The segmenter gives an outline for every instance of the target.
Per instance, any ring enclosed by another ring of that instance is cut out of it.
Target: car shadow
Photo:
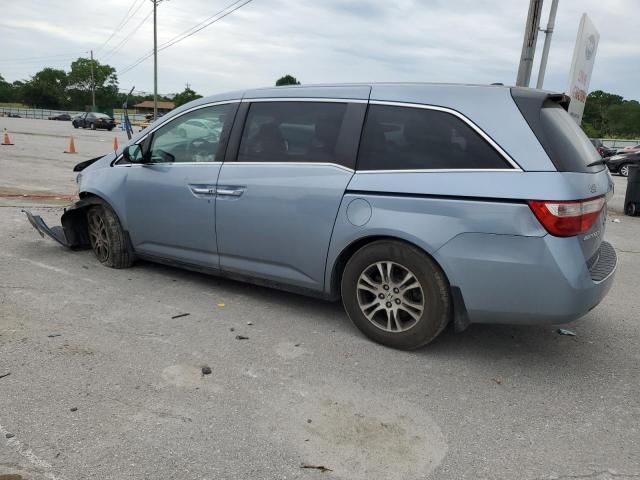
[[[472,324],[464,332],[455,332],[451,323],[433,342],[415,351],[401,351],[388,348],[367,340],[348,319],[340,302],[330,302],[320,299],[207,274],[145,261],[138,261],[134,267],[166,278],[167,282],[178,281],[206,291],[214,291],[222,298],[236,297],[236,302],[243,297],[250,298],[252,302],[263,302],[274,308],[286,310],[297,315],[301,322],[307,322],[315,329],[320,324],[323,329],[344,335],[343,348],[353,348],[353,340],[366,347],[367,355],[378,352],[383,356],[407,355],[421,357],[424,361],[446,364],[452,367],[485,366],[499,366],[507,371],[526,371],[527,375],[538,376],[542,379],[549,375],[555,376],[560,368],[563,375],[578,374],[588,369],[612,368],[609,342],[602,339],[603,322],[593,312],[574,324],[562,325],[528,325]],[[578,331],[578,336],[563,336],[556,333],[559,327]]]

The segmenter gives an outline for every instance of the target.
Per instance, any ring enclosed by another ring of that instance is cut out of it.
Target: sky
[[[273,85],[278,78],[289,73],[305,84],[317,83],[407,81],[515,84],[529,0],[254,0],[228,16],[159,53],[158,93],[173,93],[183,90],[186,84],[204,96],[226,91]],[[0,0],[0,73],[7,81],[24,80],[46,66],[69,69],[70,62],[93,49],[97,60],[116,67],[121,90],[153,91],[153,62],[151,57],[131,69],[127,69],[151,51],[153,44],[152,2],[148,0]],[[640,5],[638,0],[560,0],[545,79],[544,89],[566,91],[570,64],[581,14],[587,12],[601,35],[589,90],[600,89],[640,101]],[[234,0],[164,0],[158,7],[158,44],[162,45],[234,3]],[[544,34],[540,33],[531,83],[535,86]],[[541,25],[545,28],[551,0],[545,0]],[[123,27],[114,30],[126,18]]]

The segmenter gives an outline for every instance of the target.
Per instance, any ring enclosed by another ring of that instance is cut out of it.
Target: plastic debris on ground
[[[302,464],[300,468],[305,469],[311,469],[318,470],[322,472],[332,472],[332,470],[322,465],[318,465]]]
[[[567,336],[576,336],[576,334],[574,331],[566,329],[560,328],[555,331],[560,335]]]

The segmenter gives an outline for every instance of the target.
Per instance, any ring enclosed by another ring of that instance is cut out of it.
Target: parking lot
[[[349,322],[340,305],[140,261],[126,271],[103,268],[90,251],[71,252],[36,234],[20,210],[27,207],[54,225],[75,192],[73,164],[111,150],[114,134],[122,144],[126,137],[122,132],[73,130],[69,122],[0,118],[0,129],[7,127],[15,146],[0,147],[0,475],[17,474],[26,479],[317,479],[558,479],[562,478],[623,479],[640,477],[640,281],[640,219],[621,216],[626,180],[615,176],[616,194],[610,205],[606,237],[617,249],[619,264],[615,285],[603,302],[582,319],[566,326],[577,336],[560,336],[556,326],[523,326],[473,325],[461,334],[448,329],[434,343],[419,351],[405,352],[384,348],[365,339]],[[70,133],[76,136],[77,155],[64,154]]]

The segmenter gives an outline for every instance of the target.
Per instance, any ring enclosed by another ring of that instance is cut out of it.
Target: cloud
[[[255,0],[249,4],[193,36],[161,52],[159,58],[159,88],[162,93],[180,91],[188,81],[194,89],[204,94],[273,84],[278,77],[290,73],[305,83],[371,81],[422,81],[512,84],[515,80],[529,0],[424,0],[370,1],[328,0]],[[636,0],[585,0],[581,2],[560,1],[544,88],[564,91],[582,8],[587,11],[602,34],[590,89],[608,90],[630,98],[640,98],[640,69],[636,68],[640,55],[640,34],[635,17]],[[4,6],[3,41],[7,58],[44,56],[98,47],[107,39],[133,1],[89,2],[82,0],[22,0]],[[161,3],[158,10],[159,42],[163,43],[215,13],[232,1],[173,0]],[[108,62],[120,71],[152,48],[152,31],[149,19]],[[136,90],[152,90],[152,60],[148,59],[137,67],[119,76],[121,88],[136,84]],[[0,74],[9,79],[24,78],[45,66],[46,62],[9,62],[0,57]],[[120,42],[150,10],[146,0],[134,18],[96,55],[98,59]],[[533,83],[544,35],[540,34]],[[550,2],[546,2],[542,26],[546,26],[546,13]],[[64,62],[58,56],[56,67]]]

